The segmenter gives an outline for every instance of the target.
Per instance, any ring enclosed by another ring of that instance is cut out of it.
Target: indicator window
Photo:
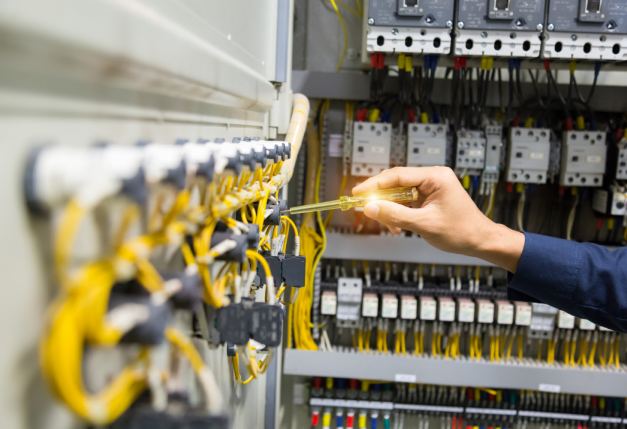
[[[418,7],[418,0],[404,0],[404,6],[407,7]]]
[[[510,7],[510,0],[495,0],[494,7],[495,10],[500,11],[508,11]]]
[[[586,3],[586,13],[600,13],[601,10],[602,0],[587,0]]]

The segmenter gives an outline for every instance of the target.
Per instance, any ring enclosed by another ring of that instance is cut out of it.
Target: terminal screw
[[[543,30],[543,26],[540,22],[540,24],[538,24],[536,28],[538,30],[536,31],[541,31]]]
[[[548,28],[549,31],[553,31],[555,27],[552,23],[550,23],[547,28]]]
[[[463,21],[461,21],[457,23],[457,27],[460,29],[463,29],[465,25]]]
[[[448,28],[452,28],[453,26],[453,22],[450,20],[449,19],[446,23],[446,27]]]
[[[368,20],[368,24],[370,25],[374,25],[375,21],[374,18],[369,18]]]

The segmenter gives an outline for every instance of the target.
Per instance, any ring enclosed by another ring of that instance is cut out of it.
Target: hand
[[[416,186],[420,195],[416,203],[417,209],[386,201],[369,202],[364,208],[364,213],[369,217],[387,226],[393,234],[399,234],[403,228],[418,234],[430,244],[443,251],[478,257],[502,267],[512,272],[516,270],[524,245],[524,235],[491,221],[479,210],[450,168],[442,167],[407,168],[397,167],[370,178],[352,190],[353,194],[358,194],[402,186]]]

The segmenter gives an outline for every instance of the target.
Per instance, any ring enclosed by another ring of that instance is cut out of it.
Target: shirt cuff
[[[525,243],[522,255],[515,274],[508,273],[508,298],[511,289],[512,295],[524,299],[525,296],[532,298],[537,302],[541,302],[552,305],[569,303],[577,281],[577,276],[581,265],[580,261],[581,255],[576,242],[525,232]]]

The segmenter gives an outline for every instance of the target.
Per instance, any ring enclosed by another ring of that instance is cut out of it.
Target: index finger
[[[365,181],[352,189],[353,195],[356,195],[390,188],[406,186],[415,186],[419,188],[422,183],[429,177],[432,172],[433,167],[396,167],[369,178]]]

